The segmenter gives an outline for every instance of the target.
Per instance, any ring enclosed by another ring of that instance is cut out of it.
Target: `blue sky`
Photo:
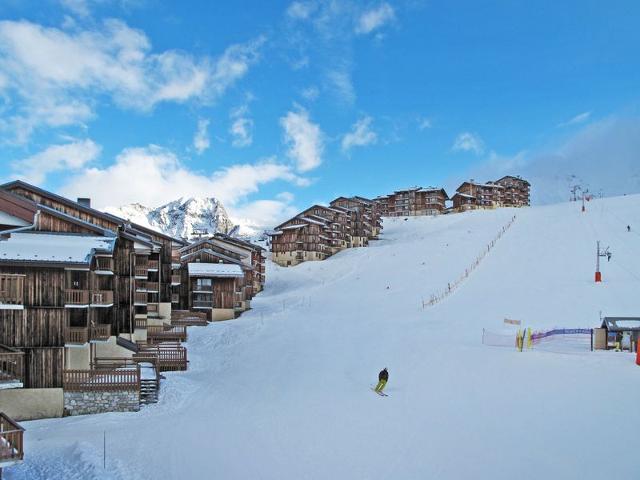
[[[152,0],[10,0],[0,3],[0,180],[21,178],[69,196],[92,196],[97,207],[115,206],[136,201],[153,207],[182,196],[217,196],[235,218],[265,228],[314,202],[326,202],[343,193],[374,196],[411,185],[438,185],[451,190],[468,177],[485,180],[506,174],[520,174],[532,179],[535,202],[565,200],[570,182],[612,195],[640,191],[640,54],[640,2],[407,1],[163,2]]]

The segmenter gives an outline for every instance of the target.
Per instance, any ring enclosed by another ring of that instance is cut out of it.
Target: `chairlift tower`
[[[603,250],[600,249],[600,241],[597,241],[597,252],[596,263],[595,282],[597,283],[602,282],[602,278],[600,268],[600,257],[606,257],[609,262],[613,254],[609,251],[609,247]]]

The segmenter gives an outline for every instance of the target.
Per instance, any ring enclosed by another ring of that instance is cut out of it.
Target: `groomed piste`
[[[584,214],[576,203],[518,209],[502,209],[436,217],[385,220],[383,235],[367,249],[350,249],[321,262],[308,262],[289,269],[269,264],[265,291],[253,300],[253,310],[236,320],[189,330],[190,371],[166,376],[159,403],[136,413],[117,413],[24,423],[28,455],[24,464],[6,472],[7,479],[187,479],[443,479],[640,478],[637,460],[640,372],[631,353],[576,351],[569,355],[535,348],[527,351],[482,345],[482,329],[501,331],[507,317],[541,332],[555,328],[589,328],[598,326],[599,315],[639,316],[640,312],[640,195],[590,201]],[[458,279],[515,214],[517,219],[475,269],[444,300],[425,308],[425,300]],[[610,261],[602,264],[603,283],[593,283],[597,239],[614,254]],[[369,390],[383,366],[389,368],[388,397],[381,397]]]

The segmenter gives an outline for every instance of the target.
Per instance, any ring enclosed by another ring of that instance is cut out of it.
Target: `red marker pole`
[[[640,339],[638,339],[636,347],[636,365],[640,366]]]
[[[597,283],[602,281],[601,273],[599,269],[599,260],[600,256],[599,241],[597,241],[597,260],[596,264],[595,281]]]

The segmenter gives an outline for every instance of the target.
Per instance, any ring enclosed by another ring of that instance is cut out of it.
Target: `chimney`
[[[85,207],[91,208],[91,199],[89,198],[79,198],[81,197],[77,198],[77,203]]]

